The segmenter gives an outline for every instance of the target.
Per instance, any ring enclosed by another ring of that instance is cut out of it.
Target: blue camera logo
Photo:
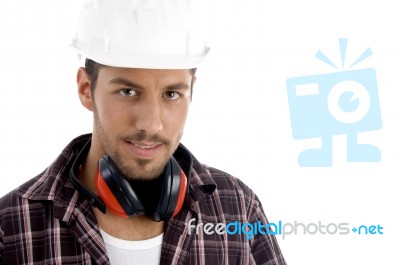
[[[339,72],[291,78],[287,79],[287,88],[291,120],[292,132],[294,139],[321,138],[321,148],[305,150],[299,156],[298,161],[300,166],[314,166],[319,167],[332,166],[332,135],[347,134],[347,162],[379,162],[381,158],[381,152],[376,146],[357,143],[357,133],[381,129],[382,125],[375,69],[362,69],[360,70],[348,70]],[[339,39],[340,50],[343,68],[345,62],[347,43],[347,39]],[[362,61],[372,55],[372,51],[368,47],[349,68]],[[318,51],[315,57],[336,68],[337,68],[322,52]]]

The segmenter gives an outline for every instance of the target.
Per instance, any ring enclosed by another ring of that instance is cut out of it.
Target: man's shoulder
[[[69,178],[70,169],[77,152],[82,145],[85,144],[90,137],[90,135],[83,135],[72,140],[69,144],[61,153],[52,164],[47,167],[43,172],[32,178],[7,194],[0,198],[0,219],[4,220],[4,216],[10,216],[14,214],[18,214],[22,211],[26,212],[32,210],[39,212],[48,206],[48,205],[56,203],[58,206],[66,208],[71,199],[75,193],[75,189]]]
[[[203,221],[206,220],[213,222],[220,218],[223,218],[224,222],[231,221],[235,221],[239,220],[243,222],[248,222],[256,220],[263,220],[265,219],[261,203],[259,199],[252,189],[240,179],[220,169],[205,165],[201,165],[203,170],[200,174],[196,174],[194,177],[199,179],[196,183],[205,183],[202,185],[198,185],[197,189],[201,192],[195,192],[196,197],[199,201],[198,205]],[[211,181],[213,182],[213,186],[211,185]]]
[[[26,192],[29,187],[33,187],[43,175],[43,172],[35,177],[30,179],[23,184],[8,193],[1,197],[0,198],[0,218],[6,215],[7,212],[13,212],[16,208],[20,208],[24,201],[29,201],[28,199],[28,195]]]
[[[227,172],[217,168],[203,164],[200,165],[204,170],[202,174],[198,174],[198,177],[204,181],[209,183],[211,178],[215,185],[215,189],[219,192],[220,196],[224,194],[237,195],[242,195],[248,197],[254,197],[255,195],[252,189],[239,178],[234,176]]]
[[[25,182],[17,188],[0,198],[0,210],[11,206],[16,202],[22,199],[26,199],[32,201],[52,201],[56,199],[60,201],[67,200],[74,194],[75,190],[69,178],[70,169],[76,155],[78,149],[90,139],[90,135],[86,134],[78,137],[72,140],[64,149],[54,162],[41,173]]]

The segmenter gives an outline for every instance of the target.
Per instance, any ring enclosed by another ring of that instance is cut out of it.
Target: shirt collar
[[[189,195],[192,195],[193,199],[196,201],[200,199],[195,195],[199,192],[207,194],[213,193],[216,187],[216,184],[209,173],[206,169],[193,155],[183,144],[180,144],[173,156],[177,161],[182,169],[185,173],[189,180]]]

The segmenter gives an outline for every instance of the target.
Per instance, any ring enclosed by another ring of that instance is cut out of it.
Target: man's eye
[[[119,91],[119,95],[120,94],[124,96],[130,97],[138,95],[137,94],[137,92],[133,89],[121,89],[123,90]]]
[[[165,94],[165,96],[169,99],[176,100],[180,98],[180,94],[174,91],[167,91]]]

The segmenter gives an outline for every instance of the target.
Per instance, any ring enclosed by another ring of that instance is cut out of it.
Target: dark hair
[[[99,69],[105,66],[94,61],[90,59],[86,59],[85,62],[85,68],[89,78],[91,85],[91,89],[92,93],[93,91],[96,86],[97,79],[98,77]]]
[[[88,74],[91,85],[91,89],[92,93],[93,91],[96,86],[98,75],[100,68],[105,67],[107,67],[90,59],[86,59],[85,62],[85,66],[87,74]],[[193,76],[197,73],[196,72],[197,68],[192,68],[190,70]]]

